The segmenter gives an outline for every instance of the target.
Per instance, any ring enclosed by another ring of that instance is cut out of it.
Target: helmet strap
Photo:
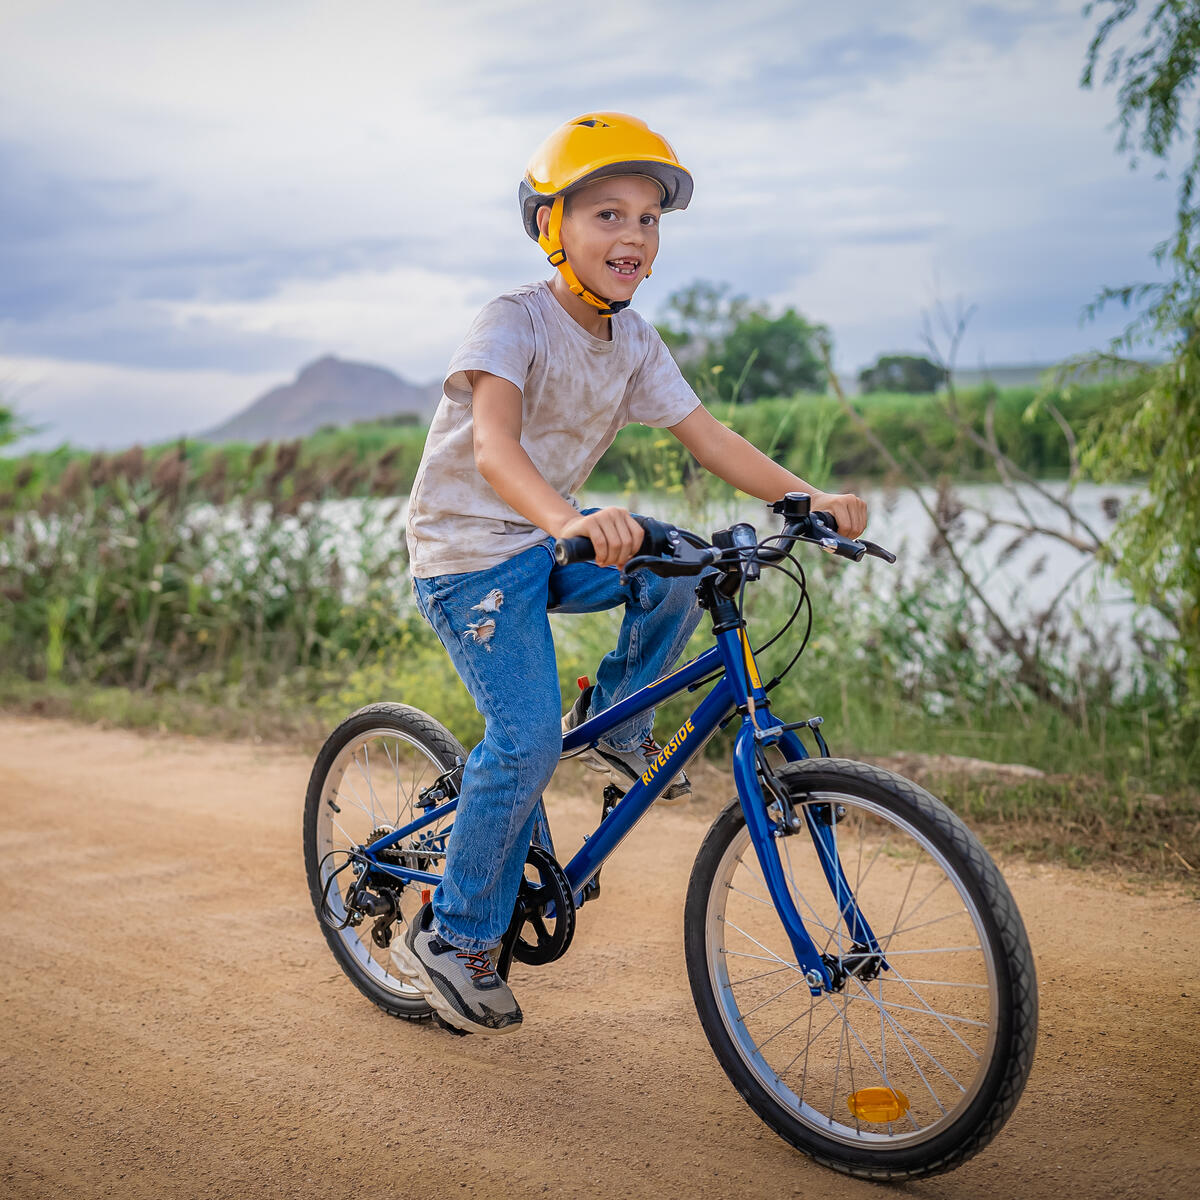
[[[629,305],[630,301],[610,301],[596,295],[585,287],[567,261],[566,253],[561,244],[561,227],[564,209],[564,197],[560,194],[553,199],[547,231],[544,235],[539,233],[538,243],[547,256],[547,261],[558,270],[571,292],[598,310],[601,316],[610,318]]]

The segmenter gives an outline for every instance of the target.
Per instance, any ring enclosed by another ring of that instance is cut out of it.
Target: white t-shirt
[[[611,342],[589,334],[563,309],[544,280],[501,295],[482,309],[448,366],[443,395],[432,422],[409,502],[407,536],[412,573],[419,578],[481,570],[501,562],[545,540],[548,534],[506,504],[479,473],[474,462],[472,394],[466,371],[486,371],[511,382],[522,391],[521,444],[540,474],[570,503],[612,441],[623,426],[632,423],[668,428],[683,419],[700,404],[653,326],[629,308],[613,316]]]

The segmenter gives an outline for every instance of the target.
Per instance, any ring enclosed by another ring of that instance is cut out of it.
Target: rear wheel
[[[853,940],[821,866],[807,820],[800,833],[772,842],[794,900],[817,947],[835,969],[835,990],[811,996],[770,897],[738,801],[732,801],[710,829],[692,870],[685,915],[687,965],[695,1003],[710,1042],[728,1076],[755,1111],[785,1139],[826,1166],[860,1177],[897,1180],[949,1171],[985,1146],[1012,1112],[1029,1074],[1036,1036],[1037,998],[1032,955],[1016,905],[992,860],[959,819],[928,793],[893,774],[848,760],[811,759],[778,770],[798,815],[826,822],[857,905],[883,951],[882,962]]]
[[[466,756],[465,750],[446,728],[429,715],[402,703],[379,703],[356,711],[335,729],[318,753],[308,785],[304,816],[304,855],[310,894],[329,947],[344,972],[361,992],[391,1015],[414,1020],[427,1019],[433,1012],[418,991],[397,973],[391,963],[390,939],[400,937],[429,891],[414,884],[393,889],[397,914],[393,920],[350,920],[345,897],[355,879],[352,869],[338,871],[348,860],[348,851],[420,817],[425,810],[416,805],[422,791]],[[440,874],[453,814],[401,842],[400,848],[420,851],[420,858],[404,860]]]

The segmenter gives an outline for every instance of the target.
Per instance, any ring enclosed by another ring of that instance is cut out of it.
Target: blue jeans
[[[486,570],[414,580],[418,607],[435,630],[486,722],[484,738],[468,755],[442,882],[433,896],[434,927],[440,937],[463,950],[481,951],[498,945],[509,925],[532,836],[550,846],[540,797],[560,758],[562,702],[548,612],[593,612],[626,605],[617,646],[599,665],[590,710],[592,716],[667,672],[681,654],[700,617],[692,579],[663,579],[641,571],[624,581],[618,568],[581,563],[558,567],[546,542]],[[606,741],[619,750],[633,749],[650,733],[654,714],[647,711],[613,731]]]

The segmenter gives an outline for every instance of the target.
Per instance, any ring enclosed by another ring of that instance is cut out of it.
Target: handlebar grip
[[[666,552],[671,544],[674,527],[655,519],[635,515],[634,519],[644,532],[644,537],[636,555],[660,555]],[[595,549],[591,540],[583,535],[556,540],[554,554],[557,565],[567,565],[574,562],[595,561]]]
[[[587,537],[577,536],[557,540],[554,549],[554,556],[558,565],[567,565],[571,563],[595,560],[595,549],[591,540]]]

